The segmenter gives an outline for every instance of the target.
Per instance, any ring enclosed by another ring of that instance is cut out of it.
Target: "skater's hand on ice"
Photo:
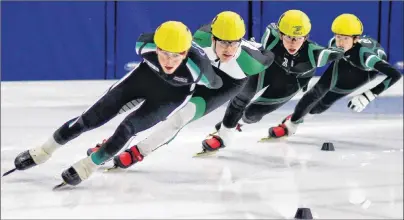
[[[361,94],[356,96],[351,99],[348,104],[348,108],[349,108],[355,112],[360,112],[364,110],[368,104],[376,98],[376,95],[374,94],[369,90]]]

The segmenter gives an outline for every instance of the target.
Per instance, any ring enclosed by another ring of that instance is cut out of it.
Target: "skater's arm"
[[[194,33],[193,38],[193,42],[192,46],[190,50],[190,55],[191,61],[188,61],[187,64],[189,68],[192,66],[198,65],[200,68],[196,70],[198,76],[197,80],[197,84],[206,86],[207,88],[217,89],[221,87],[223,83],[221,79],[215,72],[212,66],[209,58],[203,48],[210,47],[212,43],[211,24],[207,24],[202,26]]]
[[[212,41],[211,26],[210,24],[206,24],[201,27],[194,33],[193,38],[194,42],[198,44],[199,46],[203,48],[212,46]]]
[[[142,56],[142,54],[150,52],[156,52],[157,47],[156,46],[153,39],[154,37],[154,33],[142,33],[138,38],[136,42],[136,53],[140,56]]]
[[[369,71],[377,71],[388,76],[382,82],[373,88],[364,92],[361,94],[354,97],[349,102],[347,106],[355,112],[360,112],[364,110],[369,103],[373,101],[376,97],[389,88],[401,78],[401,73],[390,65],[386,60],[387,58],[384,50],[378,42],[370,38],[363,38],[358,41],[358,47],[359,56],[358,63],[365,69]]]
[[[255,75],[260,73],[266,69],[272,64],[274,60],[274,53],[268,50],[261,50],[255,47],[251,44],[246,41],[243,40],[241,44],[241,53],[237,60],[238,63],[243,72],[248,76],[249,75]]]
[[[388,77],[375,87],[370,90],[373,94],[377,96],[390,87],[399,80],[403,75],[386,61],[387,58],[383,49],[380,44],[375,41],[367,39],[360,42],[361,46],[359,50],[360,62],[363,67],[369,70],[375,70],[387,76]]]
[[[332,62],[340,59],[344,56],[344,52],[343,49],[332,47],[325,48],[312,42],[310,42],[309,47],[309,57],[313,67],[321,67],[326,65]]]
[[[271,23],[271,24],[267,26],[263,35],[261,39],[261,43],[263,47],[267,50],[271,50],[280,42],[280,38],[277,26],[273,23]]]
[[[368,67],[376,70],[383,73],[388,77],[375,87],[362,93],[362,94],[356,96],[351,99],[348,104],[348,108],[352,109],[355,112],[362,112],[367,106],[371,102],[379,95],[384,91],[391,87],[395,83],[401,78],[401,73],[392,67],[391,65],[384,61],[380,60],[375,63],[374,65],[372,64],[369,65],[369,62],[366,62]]]
[[[397,82],[402,76],[402,74],[388,63],[382,60],[379,61],[378,61],[374,64],[373,68],[382,73],[388,76],[387,77],[386,79],[385,79],[379,84],[375,87],[371,89],[371,92],[376,95],[380,95],[381,93],[389,88]]]
[[[189,57],[186,64],[191,73],[191,74],[195,75],[195,83],[205,86],[212,89],[216,89],[220,88],[223,84],[222,79],[217,75],[212,66],[211,62],[202,48],[193,41],[190,51],[189,49]]]

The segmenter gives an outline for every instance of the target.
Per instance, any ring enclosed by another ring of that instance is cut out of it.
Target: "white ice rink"
[[[341,100],[327,112],[305,122],[299,129],[296,135],[282,142],[256,143],[266,133],[269,126],[276,125],[294,109],[295,100],[264,118],[260,123],[245,127],[243,132],[235,135],[237,145],[227,147],[212,158],[192,158],[193,154],[201,149],[201,142],[223,115],[224,107],[185,128],[174,141],[153,153],[142,162],[126,170],[106,173],[101,168],[92,177],[75,188],[54,192],[51,188],[60,182],[61,172],[86,155],[86,150],[110,135],[125,115],[121,115],[98,129],[87,132],[63,147],[46,163],[26,171],[14,173],[1,179],[1,219],[21,218],[25,219],[44,218],[104,218],[145,218],[206,219],[210,218],[245,219],[278,219],[293,218],[298,207],[309,207],[316,219],[403,219],[403,85],[401,80],[389,91],[377,99],[363,113],[351,113],[346,107],[347,99]],[[14,158],[19,153],[42,143],[64,122],[78,115],[102,94],[113,81],[60,81],[56,82],[1,82],[1,173],[13,168]],[[320,151],[323,142],[332,142],[337,149],[333,152]],[[146,131],[138,137],[142,137],[151,131]]]

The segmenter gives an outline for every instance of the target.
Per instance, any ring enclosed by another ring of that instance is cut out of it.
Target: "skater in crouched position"
[[[232,99],[227,108],[222,122],[218,123],[215,127],[218,131],[218,134],[202,142],[203,148],[208,151],[214,151],[231,144],[231,133],[236,129],[240,130],[240,125],[250,124],[259,122],[264,116],[276,110],[287,102],[303,88],[307,88],[308,83],[315,73],[316,69],[342,57],[343,51],[336,48],[325,48],[307,39],[311,29],[311,23],[308,16],[304,12],[297,10],[289,10],[280,16],[279,20],[277,25],[271,24],[267,27],[261,41],[262,47],[275,54],[275,59],[273,64],[261,74],[250,77],[246,85],[240,93]],[[252,102],[253,98],[258,92],[262,94]]]
[[[222,79],[223,85],[220,89],[214,90],[210,90],[201,86],[197,85],[192,98],[185,106],[159,125],[157,125],[157,129],[147,138],[114,158],[114,166],[122,168],[126,168],[141,160],[151,152],[168,141],[172,140],[175,136],[184,126],[193,121],[206,115],[221,106],[232,98],[241,90],[249,76],[257,74],[265,70],[268,66],[272,64],[274,56],[272,52],[268,51],[261,51],[243,39],[245,32],[245,23],[241,16],[236,13],[229,11],[225,11],[220,13],[213,19],[211,23],[203,26],[194,33],[194,41],[203,48],[202,52],[207,54],[216,72]],[[93,151],[98,149],[92,148]]]
[[[25,170],[48,160],[55,150],[85,132],[103,125],[121,112],[134,106],[134,100],[143,100],[142,105],[126,117],[117,128],[113,134],[102,146],[98,151],[77,162],[61,174],[65,184],[76,185],[90,176],[99,165],[113,157],[125,144],[132,136],[155,125],[166,118],[187,102],[194,92],[195,84],[213,89],[221,88],[222,84],[220,77],[216,75],[209,60],[192,41],[192,35],[190,31],[183,23],[175,21],[169,21],[160,25],[154,33],[142,34],[136,43],[136,51],[144,59],[138,66],[109,88],[101,98],[81,115],[67,122],[54,132],[47,142],[40,146],[21,153],[15,159],[15,170]]]
[[[296,132],[298,125],[303,122],[303,118],[308,114],[321,114],[331,107],[336,101],[346,96],[372,80],[375,79],[379,72],[387,76],[382,82],[373,88],[363,93],[352,98],[348,103],[348,107],[355,112],[361,112],[371,102],[384,91],[388,89],[402,77],[401,73],[390,65],[386,60],[387,58],[384,50],[379,43],[370,37],[362,36],[363,30],[363,26],[359,18],[352,14],[342,14],[333,21],[331,29],[335,35],[330,41],[330,45],[339,47],[344,49],[345,53],[344,57],[330,65],[311,90],[310,90],[301,98],[296,106],[293,114],[289,116],[277,127],[270,128],[269,132],[269,136],[273,138],[285,137],[292,135]]]

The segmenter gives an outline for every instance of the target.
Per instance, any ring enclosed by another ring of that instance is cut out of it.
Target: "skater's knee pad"
[[[226,110],[225,115],[223,119],[223,125],[224,125],[229,128],[234,128],[236,127],[238,122],[242,116],[243,112],[245,108],[248,104],[249,103],[244,100],[239,98],[240,97],[236,97],[231,100],[229,105],[227,109]]]
[[[70,120],[64,124],[58,129],[54,132],[53,136],[55,140],[57,143],[62,145],[75,138],[84,132],[88,130],[88,128],[81,117],[78,117],[71,120]]]
[[[247,100],[241,97],[235,96],[237,97],[234,97],[231,101],[231,106],[234,108],[239,109],[243,109],[248,105],[249,101],[250,100]]]
[[[253,114],[247,109],[244,113],[242,117],[243,122],[245,122],[247,124],[251,124],[259,122],[262,118],[264,116]]]
[[[129,138],[135,135],[136,135],[137,132],[134,125],[129,121],[123,121],[116,129],[112,137],[116,136],[117,137],[124,140],[129,140]]]

